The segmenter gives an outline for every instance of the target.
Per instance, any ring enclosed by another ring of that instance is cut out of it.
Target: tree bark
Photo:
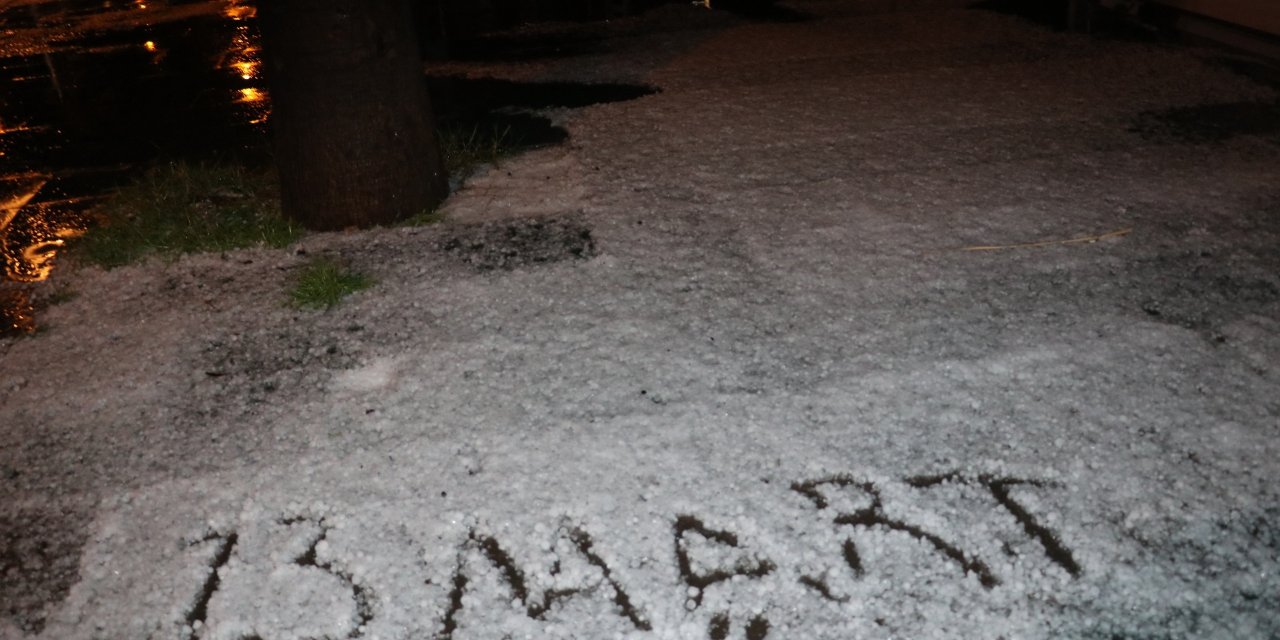
[[[329,230],[387,224],[433,209],[448,195],[448,181],[441,157],[408,0],[261,0],[258,14],[263,36],[266,74],[272,102],[272,125],[284,213],[312,229]]]

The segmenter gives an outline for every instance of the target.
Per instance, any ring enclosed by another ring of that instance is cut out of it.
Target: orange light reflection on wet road
[[[252,81],[257,85],[239,88],[235,103],[254,106],[249,115],[251,124],[262,124],[268,120],[270,113],[270,103],[266,89],[261,86],[261,51],[258,41],[258,34],[246,22],[256,16],[256,7],[237,0],[232,0],[223,8],[223,15],[237,24],[235,35],[226,54],[224,65],[244,81]]]
[[[250,19],[256,16],[256,7],[246,4],[240,2],[232,1],[223,10],[223,15],[228,18],[234,21],[240,21]]]
[[[21,282],[35,282],[47,279],[52,269],[57,250],[65,245],[65,240],[83,233],[81,228],[70,226],[57,226],[50,222],[50,215],[29,216],[24,223],[24,230],[18,237],[25,239],[21,247],[12,247],[3,253],[7,256],[4,265],[6,279]],[[29,204],[49,182],[49,176],[33,176],[23,188],[0,204],[0,242],[12,242],[11,227],[19,212],[25,207],[41,208],[42,204]]]

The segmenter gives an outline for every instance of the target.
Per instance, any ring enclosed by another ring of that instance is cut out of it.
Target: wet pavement
[[[52,0],[8,3],[0,12],[0,80],[6,87],[0,107],[0,254],[4,263],[0,319],[0,331],[32,331],[30,283],[47,279],[59,248],[88,226],[87,209],[145,164],[158,161],[262,157],[265,150],[267,104],[259,71],[257,34],[252,25],[253,9],[248,3],[232,0],[213,2],[93,2]]]
[[[0,5],[0,81],[7,87],[0,99],[0,257],[5,268],[0,283],[0,334],[35,331],[34,313],[49,296],[39,295],[33,283],[45,280],[53,269],[58,251],[92,225],[92,206],[145,167],[161,161],[270,163],[268,121],[270,102],[260,67],[260,45],[252,0],[21,0]],[[645,86],[556,83],[519,83],[492,79],[428,78],[441,129],[499,138],[517,150],[561,143],[569,134],[536,112],[540,109],[581,106],[632,99],[655,92]],[[551,56],[573,56],[594,50],[596,43],[567,40],[527,42],[518,40],[510,47],[486,37],[471,43],[460,41],[452,57],[528,58],[536,55],[530,47]],[[799,20],[805,17],[756,0],[714,2],[714,8],[760,20]],[[633,3],[636,12],[664,2],[651,1]]]

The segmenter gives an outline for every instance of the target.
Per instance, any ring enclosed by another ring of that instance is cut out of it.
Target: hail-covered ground
[[[811,1],[790,4],[811,20],[758,22],[669,7],[643,17],[566,29],[605,39],[579,56],[453,65],[443,71],[514,79],[647,82],[662,92],[632,101],[551,113],[573,136],[567,144],[504,161],[451,197],[444,225],[313,236],[288,250],[202,255],[111,271],[63,268],[52,283],[79,295],[44,312],[42,334],[0,341],[0,639],[479,639],[1276,638],[1280,629],[1280,94],[1237,55],[1146,41],[1059,33],[1015,17],[942,2]],[[291,278],[314,256],[331,256],[376,278],[377,285],[322,313],[286,305]]]

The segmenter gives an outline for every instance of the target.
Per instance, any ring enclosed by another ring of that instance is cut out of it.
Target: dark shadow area
[[[545,117],[524,113],[479,112],[470,114],[460,114],[439,121],[440,133],[444,140],[460,140],[474,148],[482,150],[490,149],[495,159],[565,142],[569,137],[568,131],[554,124]],[[467,176],[451,176],[451,179],[459,179]]]
[[[569,57],[601,52],[607,49],[605,30],[550,33],[521,29],[528,25],[547,22],[601,23],[614,18],[636,16],[671,5],[703,5],[689,0],[617,0],[613,2],[556,2],[547,0],[520,3],[510,0],[477,7],[458,2],[417,3],[415,20],[420,34],[424,58],[481,61],[526,60]],[[756,22],[800,22],[813,19],[812,15],[778,3],[774,0],[711,0],[709,7],[697,6],[690,10],[728,14]]]
[[[463,39],[450,44],[446,52],[427,51],[429,57],[462,61],[490,62],[519,60],[530,61],[535,60],[565,58],[603,52],[606,50],[603,38],[582,34],[503,33]]]
[[[1095,37],[1145,42],[1164,43],[1176,42],[1179,37],[1170,29],[1174,19],[1171,10],[1155,7],[1146,2],[1135,12],[1118,11],[1102,7],[1089,0],[982,0],[969,5],[968,9],[987,11],[1013,16],[1056,31],[1073,31],[1087,33]]]
[[[64,599],[72,586],[79,578],[79,559],[87,537],[87,514],[63,511],[50,508],[0,515],[0,603],[4,603],[0,614],[11,619],[25,633],[39,633],[45,626],[48,607]],[[17,474],[17,470],[4,470],[6,475]]]
[[[813,19],[813,15],[767,0],[711,0],[711,10],[723,11],[737,15],[750,20],[765,22],[778,22],[783,23],[807,21]]]
[[[1069,0],[984,0],[970,5],[970,9],[994,12],[1018,17],[1055,30],[1064,30],[1068,27],[1069,9]]]
[[[529,83],[487,78],[468,78],[453,76],[428,77],[429,88],[442,136],[447,139],[463,140],[466,146],[481,149],[502,149],[504,155],[561,143],[569,139],[568,131],[551,123],[550,119],[525,111],[552,108],[578,108],[598,104],[630,100],[656,93],[655,89],[643,85],[565,83],[561,82]],[[446,154],[452,145],[446,143]]]
[[[1237,74],[1248,78],[1258,83],[1280,91],[1280,60],[1270,64],[1255,58],[1227,55],[1211,58],[1209,61],[1228,69]]]
[[[1280,133],[1280,104],[1272,103],[1245,102],[1212,104],[1183,107],[1141,113],[1131,125],[1129,131],[1151,141],[1165,141],[1201,144],[1222,142],[1243,135],[1275,137]]]
[[[493,111],[505,108],[538,109],[559,107],[576,108],[599,104],[632,100],[657,93],[657,89],[642,85],[605,83],[595,84],[555,82],[519,82],[489,78],[466,78],[454,76],[437,76],[428,78],[433,104],[439,118],[449,118],[476,111]]]
[[[37,7],[22,7],[22,3],[9,3],[12,7],[4,7],[3,21],[6,27],[16,29],[37,28],[46,25],[49,19],[77,18],[102,13],[103,7],[103,2],[96,0],[62,0],[56,4],[57,16],[53,18],[41,15]]]
[[[750,20],[772,22],[796,22],[812,19],[811,15],[780,4],[775,0],[711,0],[709,8],[714,11],[721,11],[739,16]],[[630,5],[632,14],[639,14],[667,4],[689,4],[689,0],[634,0]],[[703,4],[699,1],[692,4]]]

